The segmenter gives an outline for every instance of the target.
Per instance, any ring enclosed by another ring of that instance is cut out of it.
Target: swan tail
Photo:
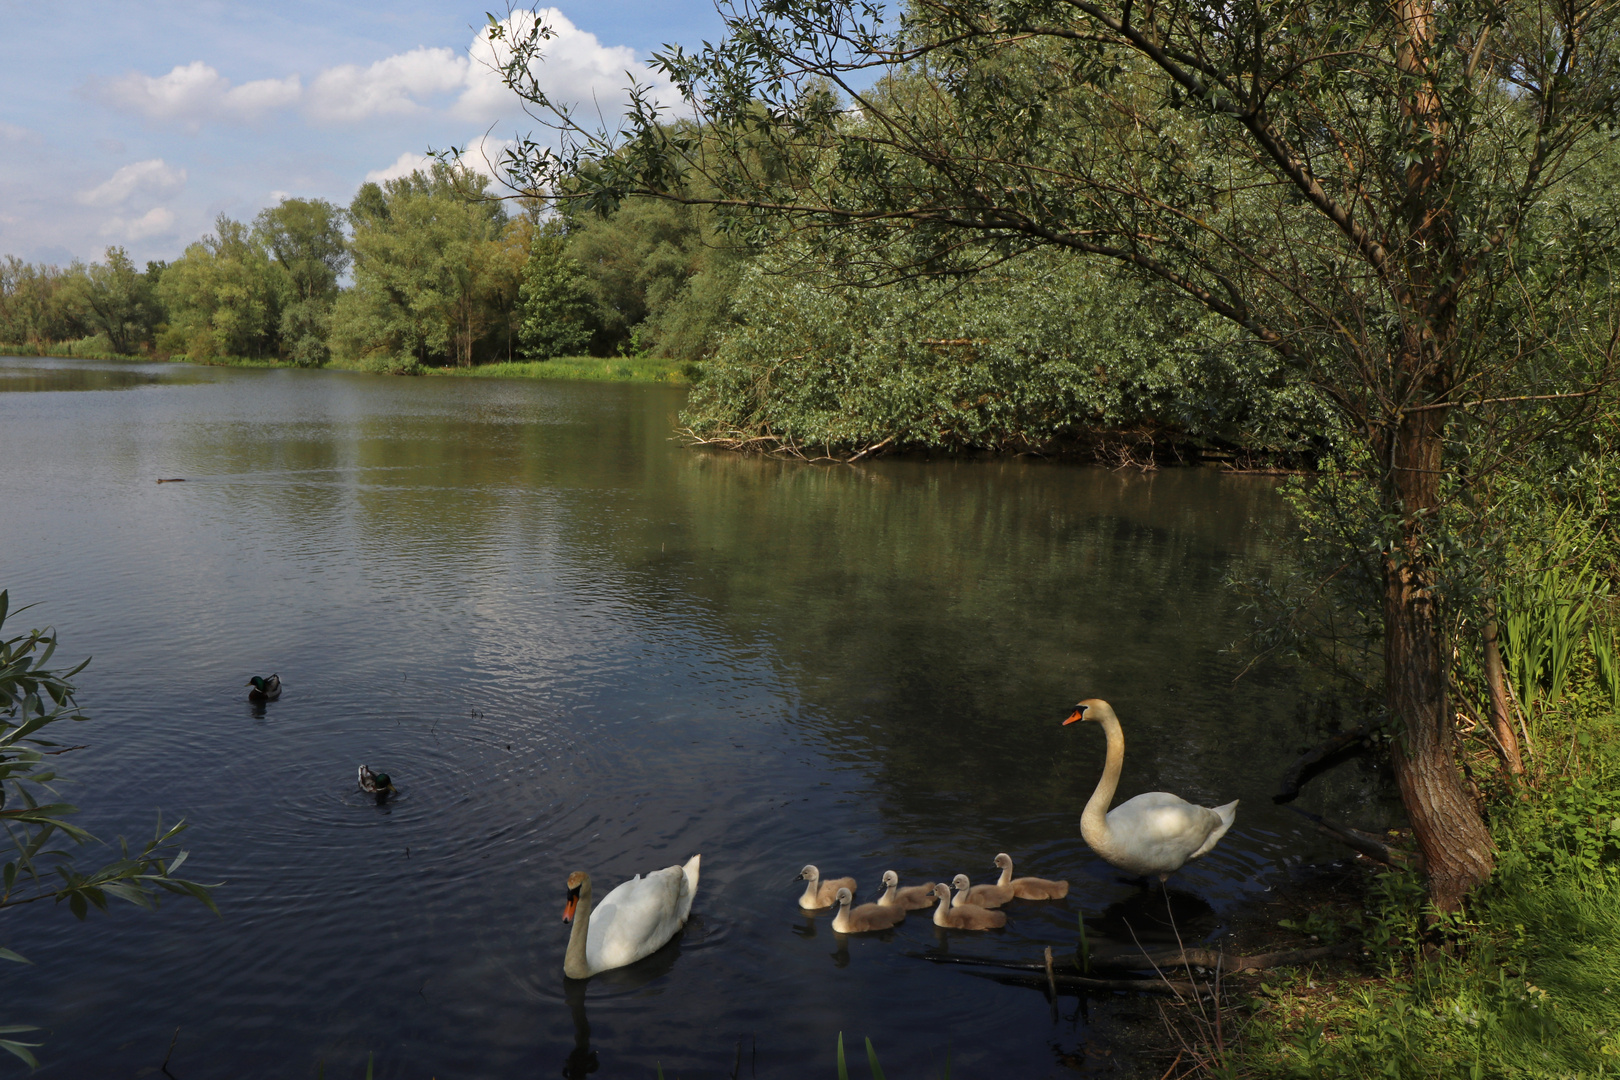
[[[1219,819],[1219,824],[1213,829],[1204,842],[1188,859],[1198,858],[1208,853],[1222,838],[1234,823],[1239,799],[1209,810]]]
[[[685,882],[684,894],[679,901],[678,914],[679,922],[684,925],[688,918],[698,886],[701,854],[695,854],[681,867]]]

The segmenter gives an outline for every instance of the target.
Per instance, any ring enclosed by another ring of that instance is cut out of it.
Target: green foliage
[[[1576,516],[1576,507],[1568,507],[1557,517],[1543,542],[1531,545],[1530,566],[1505,582],[1499,606],[1503,656],[1509,683],[1525,716],[1531,715],[1538,700],[1545,708],[1559,703],[1569,679],[1577,648],[1585,641],[1597,606],[1606,602],[1610,587],[1580,549],[1591,531]]]
[[[343,230],[343,210],[326,201],[285,198],[276,206],[263,209],[255,219],[254,234],[286,276],[292,296],[299,300],[332,299],[338,290],[338,279],[347,268],[350,258]]]
[[[163,270],[157,291],[167,309],[169,326],[158,344],[167,351],[184,354],[202,363],[220,356],[263,356],[275,350],[282,296],[268,254],[247,226],[221,214],[215,221],[215,232],[188,246],[183,256]]]
[[[523,272],[521,290],[522,319],[519,335],[525,357],[541,360],[583,353],[593,337],[593,300],[591,288],[582,266],[568,251],[568,240],[559,223],[550,222],[534,231],[532,243]]]
[[[769,438],[848,451],[890,440],[893,446],[937,449],[1012,448],[1122,437],[1149,445],[1156,439],[1289,453],[1306,453],[1333,423],[1311,388],[1288,378],[1270,355],[1247,346],[1192,306],[1142,291],[1133,281],[1050,253],[1033,253],[965,281],[914,281],[874,290],[840,285],[830,268],[813,277],[793,274],[782,255],[767,256],[746,273],[734,306],[742,325],[727,336],[693,394],[683,421],[703,437]]]
[[[732,296],[750,257],[743,247],[716,232],[714,214],[700,207],[684,206],[654,199],[629,199],[607,214],[574,214],[568,218],[568,250],[587,275],[592,302],[593,352],[643,351],[686,361],[700,361],[714,352],[726,330],[733,324]]]
[[[276,331],[281,355],[294,364],[308,367],[321,366],[329,355],[327,342],[332,304],[338,294],[338,279],[349,265],[349,251],[343,231],[343,210],[323,200],[287,199],[274,207],[264,209],[255,219],[254,238],[273,260],[281,311]]]
[[[488,350],[491,337],[504,342],[510,330],[509,313],[516,303],[518,267],[506,256],[502,241],[508,225],[501,203],[485,196],[489,180],[481,175],[436,163],[428,170],[382,184],[364,184],[349,207],[354,286],[341,297],[332,314],[331,342],[335,355],[350,360],[368,360],[389,368],[402,363],[471,365],[480,346]]]
[[[115,352],[121,355],[133,354],[142,345],[149,342],[161,316],[150,278],[136,269],[122,247],[107,247],[105,254],[106,262],[93,264],[73,280],[82,323],[92,332],[105,336]]]
[[[77,282],[85,275],[84,266],[76,264],[68,269],[27,263],[13,256],[0,259],[0,341],[14,345],[39,345],[64,341],[83,336],[86,332],[79,302],[83,286]]]
[[[1372,889],[1360,931],[1378,979],[1351,983],[1331,998],[1298,996],[1292,977],[1272,978],[1256,1003],[1256,1014],[1244,1033],[1243,1074],[1255,1077],[1496,1077],[1611,1076],[1620,1060],[1620,944],[1614,913],[1620,900],[1620,717],[1593,684],[1577,674],[1541,729],[1548,750],[1571,770],[1523,794],[1512,790],[1493,807],[1493,836],[1501,850],[1496,875],[1475,896],[1464,917],[1443,915],[1430,907],[1421,879],[1407,871],[1384,874]]]
[[[637,356],[600,357],[586,356],[571,356],[542,361],[497,362],[466,368],[438,368],[421,370],[436,375],[459,377],[532,378],[585,381],[681,383],[691,378],[690,366],[655,357]]]

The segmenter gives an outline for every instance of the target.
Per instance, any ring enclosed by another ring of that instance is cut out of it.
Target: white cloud
[[[426,169],[432,160],[428,155],[408,152],[401,153],[394,163],[386,167],[365,173],[366,181],[380,183],[404,177],[419,169]]]
[[[0,121],[0,143],[25,144],[37,144],[42,141],[37,133],[27,128]]]
[[[627,46],[603,46],[593,34],[579,29],[555,7],[538,12],[541,24],[551,33],[540,45],[541,60],[532,68],[539,88],[559,104],[599,105],[605,114],[616,114],[629,103],[625,91],[632,79],[652,84],[659,99],[671,103],[677,98],[668,82],[636,59],[635,51]],[[512,113],[517,99],[501,80],[501,68],[511,61],[512,51],[508,42],[527,35],[532,26],[534,15],[519,10],[501,22],[504,33],[497,39],[490,27],[479,30],[469,49],[472,61],[467,74],[466,87],[456,105],[456,112],[466,119],[488,122]]]
[[[185,184],[187,177],[186,169],[170,167],[160,157],[122,166],[105,182],[93,188],[79,192],[75,198],[83,205],[112,207],[121,205],[138,195],[150,198],[163,198],[177,193]]]
[[[140,114],[153,121],[178,121],[194,130],[207,121],[253,119],[296,103],[303,92],[297,74],[280,79],[262,79],[234,86],[213,67],[200,60],[177,66],[165,75],[155,77],[132,72],[101,87],[101,96],[115,106]]]
[[[171,210],[163,207],[155,207],[139,217],[132,219],[114,217],[107,220],[101,230],[103,235],[127,241],[137,241],[168,232],[174,226],[175,216]]]
[[[378,117],[417,115],[440,111],[459,119],[485,124],[519,116],[519,100],[501,81],[499,68],[511,58],[510,40],[527,33],[535,15],[517,11],[504,19],[505,40],[492,39],[489,27],[478,31],[464,54],[447,47],[421,47],[364,65],[339,65],[317,72],[305,86],[297,74],[234,85],[204,60],[177,66],[163,76],[147,76],[136,71],[98,87],[99,95],[113,105],[155,121],[179,123],[193,131],[208,122],[241,122],[296,108],[317,124],[337,126],[353,125]],[[534,70],[540,88],[557,101],[616,115],[628,101],[624,90],[633,77],[654,86],[657,98],[673,104],[677,99],[669,83],[647,69],[629,46],[603,46],[594,34],[579,29],[555,7],[538,13],[550,32]]]
[[[304,105],[311,118],[324,123],[350,123],[381,115],[407,115],[425,110],[423,99],[454,92],[465,86],[470,63],[447,48],[420,48],[380,60],[364,68],[350,64],[322,70],[312,81]]]

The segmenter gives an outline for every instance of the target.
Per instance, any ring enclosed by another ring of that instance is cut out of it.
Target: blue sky
[[[406,172],[427,149],[504,139],[533,129],[512,98],[474,58],[490,2],[400,0],[371,4],[313,0],[207,2],[168,0],[66,5],[0,0],[0,253],[53,263],[99,258],[106,245],[123,245],[136,260],[172,258],[210,229],[218,213],[245,220],[288,194],[347,203],[361,182]],[[602,0],[580,5],[564,0],[547,21],[563,32],[550,43],[543,78],[559,97],[620,101],[626,67],[638,66],[668,41],[692,46],[719,33],[720,22],[708,0]]]

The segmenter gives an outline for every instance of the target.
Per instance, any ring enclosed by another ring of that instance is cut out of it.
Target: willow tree
[[[1438,520],[1480,455],[1460,452],[1455,435],[1484,421],[1504,435],[1497,461],[1538,430],[1506,414],[1579,406],[1604,384],[1616,343],[1612,303],[1594,309],[1570,297],[1606,293],[1611,222],[1587,211],[1571,184],[1602,150],[1620,104],[1620,29],[1613,0],[1241,0],[1217,4],[1156,0],[910,0],[905,9],[842,0],[747,0],[721,7],[728,33],[695,53],[672,47],[654,60],[684,98],[676,124],[647,85],[633,88],[629,115],[617,130],[587,125],[538,85],[548,31],[535,16],[490,23],[489,38],[507,83],[561,139],[520,142],[505,161],[509,181],[523,190],[607,205],[638,195],[714,204],[737,231],[808,230],[842,249],[870,278],[964,271],[1040,246],[1105,260],[1192,298],[1286,359],[1335,403],[1359,451],[1339,466],[1363,471],[1376,491],[1384,695],[1396,729],[1393,770],[1428,867],[1432,899],[1448,910],[1493,870],[1492,840],[1459,774],[1448,694]]]

